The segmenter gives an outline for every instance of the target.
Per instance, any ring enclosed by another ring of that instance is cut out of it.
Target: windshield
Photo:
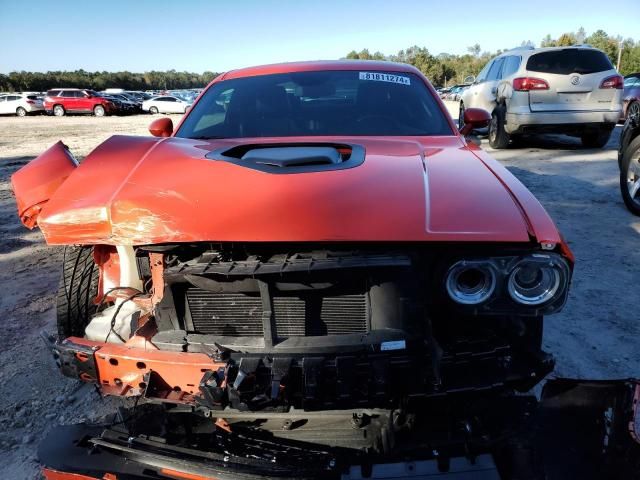
[[[315,136],[321,135],[338,136],[364,135],[391,136],[452,135],[452,130],[434,97],[420,78],[410,73],[339,71],[321,71],[278,74],[233,79],[220,82],[209,88],[185,119],[176,136],[187,138],[225,138]]]

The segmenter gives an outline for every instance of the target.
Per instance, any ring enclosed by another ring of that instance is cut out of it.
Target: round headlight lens
[[[508,280],[508,290],[510,295],[516,302],[527,305],[540,305],[552,299],[558,291],[561,283],[561,274],[559,270],[552,265],[532,262],[523,262],[517,265],[511,273]]]
[[[496,278],[493,269],[487,265],[477,262],[472,262],[462,261],[453,265],[449,270],[447,275],[446,286],[447,291],[452,300],[458,303],[468,305],[480,304],[485,301],[493,294],[496,284]]]

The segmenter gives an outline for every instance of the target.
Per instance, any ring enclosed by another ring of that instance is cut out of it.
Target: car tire
[[[504,129],[506,110],[505,105],[500,105],[493,111],[488,134],[490,146],[495,149],[504,149],[508,147],[510,138]]]
[[[84,337],[84,331],[89,322],[91,316],[95,314],[97,308],[94,301],[98,293],[98,268],[94,261],[92,247],[80,246],[71,246],[64,249],[62,274],[59,283],[56,311],[58,334],[63,337],[76,336]]]
[[[464,126],[464,114],[465,108],[463,103],[461,100],[459,108],[458,125],[458,129],[461,130]]]
[[[584,131],[581,135],[581,141],[583,146],[587,148],[603,148],[608,142],[610,138],[613,128],[611,127],[602,127],[596,130],[590,130]]]
[[[53,108],[53,115],[56,116],[60,117],[65,115],[66,112],[65,111],[64,107],[61,105],[55,105]]]
[[[99,117],[105,116],[106,112],[104,106],[100,105],[96,105],[93,110],[94,116]]]
[[[640,102],[636,101],[633,101],[628,105],[626,115],[627,118],[634,116],[639,119],[640,119]]]
[[[18,107],[16,110],[16,116],[22,117],[26,116],[27,112],[25,108],[21,107]]]
[[[640,216],[640,136],[638,136],[628,145],[623,154],[620,167],[620,188],[623,200],[627,208],[635,215]],[[636,190],[634,195],[632,195],[634,189]]]
[[[154,106],[152,106],[151,108],[150,106],[149,112],[154,115],[159,113],[158,108]]]

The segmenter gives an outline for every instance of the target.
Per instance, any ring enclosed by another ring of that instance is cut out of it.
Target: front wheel
[[[27,112],[23,107],[18,107],[16,110],[16,115],[20,117],[22,117],[26,116]]]
[[[156,115],[154,114],[158,114],[158,112],[159,112],[157,107],[153,106],[151,107],[150,107],[149,111],[150,113]]]
[[[504,105],[500,105],[493,111],[488,134],[490,146],[495,149],[506,149],[509,143],[509,135],[504,128],[505,123],[506,109]]]
[[[83,337],[85,328],[88,324],[91,317],[96,311],[95,299],[98,293],[98,269],[93,258],[93,248],[84,246],[78,247],[65,247],[63,258],[63,269],[59,284],[57,296],[57,307],[56,311],[58,334],[63,337],[76,336]]]
[[[60,117],[65,115],[65,108],[60,105],[55,105],[53,109],[53,113],[55,117],[56,116]]]
[[[582,145],[587,148],[603,148],[608,142],[612,132],[614,128],[608,127],[602,127],[596,130],[588,130],[582,133],[581,138]]]
[[[105,108],[101,105],[96,105],[93,111],[95,116],[97,117],[101,117],[105,115]]]
[[[636,215],[640,216],[640,136],[634,139],[625,150],[621,163],[620,174],[620,187],[623,200],[629,211]]]

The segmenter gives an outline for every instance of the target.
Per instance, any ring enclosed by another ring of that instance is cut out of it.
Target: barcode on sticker
[[[392,341],[382,342],[381,345],[381,351],[385,351],[402,350],[406,348],[406,344],[405,340],[401,340],[397,341]]]
[[[378,81],[394,83],[406,85],[410,85],[410,78],[408,77],[392,74],[372,72],[359,72],[359,79],[362,80]]]

